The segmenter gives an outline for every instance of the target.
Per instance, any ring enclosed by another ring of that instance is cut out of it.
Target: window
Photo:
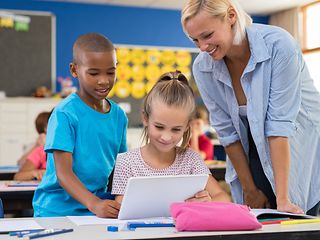
[[[315,85],[320,92],[320,70],[319,66],[320,62],[320,30],[319,26],[320,20],[320,0],[304,7],[302,10],[303,18],[303,49],[304,57],[310,73],[311,77],[314,79]]]

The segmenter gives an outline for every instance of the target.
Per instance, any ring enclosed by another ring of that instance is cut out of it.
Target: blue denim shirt
[[[269,136],[284,136],[289,138],[291,154],[289,181],[289,196],[292,202],[298,205],[306,211],[313,207],[320,199],[320,96],[315,88],[302,56],[300,48],[291,36],[285,31],[280,28],[267,25],[253,24],[246,29],[250,48],[251,56],[240,80],[247,99],[247,116],[253,138],[257,148],[263,169],[274,190],[275,187],[268,141]],[[222,145],[226,146],[240,140],[247,155],[249,148],[246,127],[240,122],[239,109],[228,70],[223,60],[215,61],[205,52],[201,52],[197,57],[193,66],[193,73],[198,87],[204,102],[210,113],[210,122],[217,132]],[[243,192],[237,175],[229,159],[227,159],[226,181],[230,184],[234,202],[243,203]]]

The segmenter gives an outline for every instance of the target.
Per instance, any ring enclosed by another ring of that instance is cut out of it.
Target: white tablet
[[[170,205],[174,202],[181,202],[193,196],[198,192],[205,189],[208,179],[208,174],[201,174],[199,175],[188,175],[166,176],[159,176],[137,177],[130,178],[127,185],[118,217],[118,219],[133,219],[157,217],[170,217]]]

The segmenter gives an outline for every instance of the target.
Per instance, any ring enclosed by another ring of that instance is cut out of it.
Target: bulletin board
[[[56,61],[55,34],[55,17],[52,13],[46,12],[7,10],[0,9],[0,91],[5,91],[6,95],[10,97],[21,96],[31,96],[37,87],[44,86],[55,91]]]
[[[117,71],[117,80],[114,87],[108,96],[109,97],[120,105],[127,113],[129,120],[129,127],[142,127],[141,116],[141,109],[143,99],[150,90],[161,75],[166,72],[178,70],[182,72],[190,81],[190,86],[194,85],[192,74],[192,64],[197,54],[196,50],[184,49],[151,48],[150,48],[117,46],[117,57],[118,63],[116,73]]]

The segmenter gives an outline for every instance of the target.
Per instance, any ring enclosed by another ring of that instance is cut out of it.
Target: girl
[[[118,155],[115,170],[113,181],[112,194],[116,195],[116,201],[121,202],[122,200],[125,188],[130,177],[158,175],[202,174],[210,174],[210,172],[199,154],[188,148],[191,133],[190,128],[190,121],[192,120],[195,108],[194,96],[192,91],[185,76],[178,71],[167,73],[161,76],[158,81],[147,95],[143,103],[142,118],[144,126],[144,138],[147,143],[143,147]],[[186,201],[230,201],[229,197],[220,187],[217,181],[210,175],[205,189]],[[182,139],[180,147],[177,146]]]
[[[19,161],[21,163],[21,167],[18,172],[14,176],[14,180],[20,180],[18,181],[27,180],[31,180],[35,179],[41,181],[46,169],[46,154],[44,150],[45,138],[46,137],[47,125],[51,112],[41,112],[37,117],[35,123],[37,131],[39,135],[37,142],[33,148],[21,157]]]

